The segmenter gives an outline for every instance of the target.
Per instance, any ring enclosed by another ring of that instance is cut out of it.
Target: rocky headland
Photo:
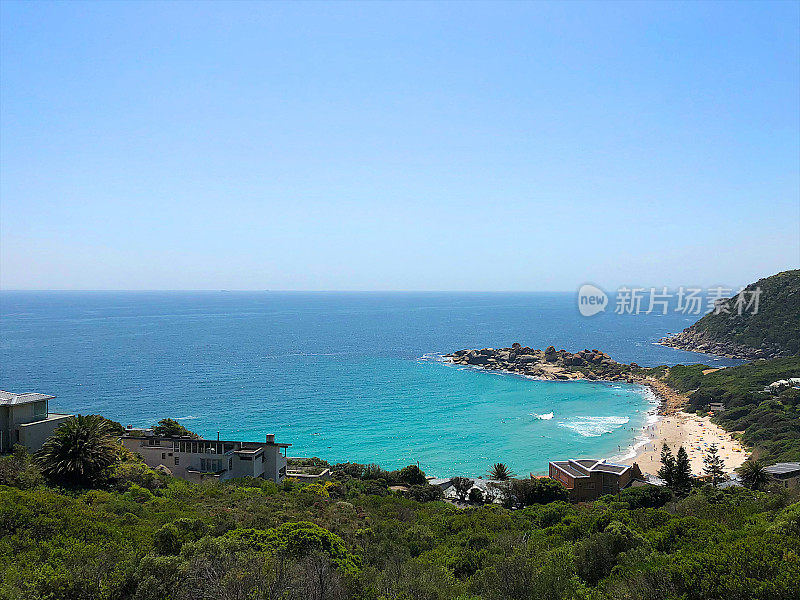
[[[716,301],[714,310],[678,334],[660,340],[662,345],[685,350],[747,360],[768,359],[800,355],[800,269],[778,273],[751,284],[735,295]]]
[[[778,346],[765,344],[759,348],[755,348],[728,340],[720,340],[705,331],[695,329],[691,327],[673,336],[663,338],[658,342],[662,345],[678,349],[724,357],[749,360],[777,358],[788,354]]]
[[[660,400],[659,414],[672,414],[682,409],[686,404],[687,398],[656,377],[650,370],[641,367],[635,362],[628,364],[617,362],[607,354],[597,349],[585,349],[575,353],[550,346],[544,350],[535,349],[515,343],[510,347],[497,349],[491,348],[459,350],[444,357],[456,364],[549,380],[564,380],[619,381],[629,383],[637,383],[649,387]]]
[[[596,349],[592,350],[587,349],[574,353],[550,346],[544,350],[534,349],[515,343],[511,347],[498,349],[490,348],[460,350],[446,356],[454,363],[545,379],[556,380],[585,379],[634,382],[631,368],[638,369],[638,365],[634,363],[628,365],[615,361],[607,354]]]

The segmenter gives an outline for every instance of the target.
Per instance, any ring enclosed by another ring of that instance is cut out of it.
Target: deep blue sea
[[[266,433],[275,433],[278,441],[294,444],[289,455],[322,457],[330,461],[377,462],[387,469],[418,462],[430,475],[484,475],[492,462],[503,461],[518,474],[545,472],[548,460],[572,457],[613,457],[623,455],[640,433],[653,400],[640,386],[587,382],[546,382],[452,366],[435,359],[438,355],[462,348],[503,347],[516,342],[536,348],[602,349],[618,361],[651,365],[701,362],[720,366],[738,363],[654,345],[661,336],[683,329],[697,319],[678,314],[579,316],[573,293],[311,293],[289,292],[0,292],[0,389],[55,394],[51,412],[99,413],[127,425],[144,426],[171,416],[204,436],[261,440]]]

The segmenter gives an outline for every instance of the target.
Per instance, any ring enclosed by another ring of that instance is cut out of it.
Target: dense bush
[[[650,485],[636,487],[630,487],[621,491],[618,496],[606,496],[601,499],[605,501],[618,501],[626,503],[629,509],[648,508],[659,508],[663,506],[672,499],[672,491],[666,487]]]
[[[388,491],[384,479],[343,478],[321,485],[288,481],[280,485],[252,478],[222,483],[193,484],[166,476],[151,488],[111,478],[94,489],[61,489],[46,487],[30,458],[21,452],[0,459],[0,553],[0,597],[16,600],[150,600],[211,598],[224,600],[313,599],[395,600],[640,599],[706,598],[783,600],[795,597],[800,583],[800,504],[795,491],[695,488],[686,498],[670,501],[664,488],[632,488],[592,504],[575,506],[561,500],[512,510],[490,504],[461,508],[439,501],[435,486],[413,485],[406,494]],[[521,502],[531,501],[549,485],[535,480],[517,480]],[[383,495],[364,492],[375,485]]]

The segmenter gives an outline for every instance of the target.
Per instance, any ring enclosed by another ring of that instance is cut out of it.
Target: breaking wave
[[[534,413],[530,413],[530,416],[532,416],[538,419],[543,420],[549,420],[553,419],[555,413],[551,412],[549,413],[540,414]]]
[[[559,426],[561,426],[572,430],[584,437],[597,437],[605,434],[610,433],[629,422],[629,417],[617,416],[602,417],[596,416],[594,417],[576,417],[569,420],[559,422]]]

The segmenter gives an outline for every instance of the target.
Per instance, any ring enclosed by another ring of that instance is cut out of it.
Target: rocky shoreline
[[[648,386],[659,400],[658,415],[674,414],[686,405],[687,399],[664,383],[650,376],[647,371],[635,363],[626,364],[615,361],[607,354],[596,349],[591,350],[587,349],[574,353],[550,346],[544,350],[534,349],[515,342],[511,347],[497,349],[491,348],[459,350],[443,357],[456,364],[548,380],[568,380],[610,381],[632,383]]]
[[[460,350],[445,356],[454,363],[551,380],[562,380],[583,379],[633,382],[631,368],[638,369],[637,363],[626,365],[613,360],[609,355],[598,350],[585,349],[574,354],[562,349],[557,351],[552,345],[544,350],[533,349],[515,342],[511,347],[498,349],[491,348]]]
[[[778,358],[787,354],[779,349],[766,347],[758,349],[733,342],[716,340],[710,337],[707,333],[694,330],[690,327],[675,335],[663,338],[658,343],[662,345],[678,349],[724,357],[728,358],[749,360]]]

